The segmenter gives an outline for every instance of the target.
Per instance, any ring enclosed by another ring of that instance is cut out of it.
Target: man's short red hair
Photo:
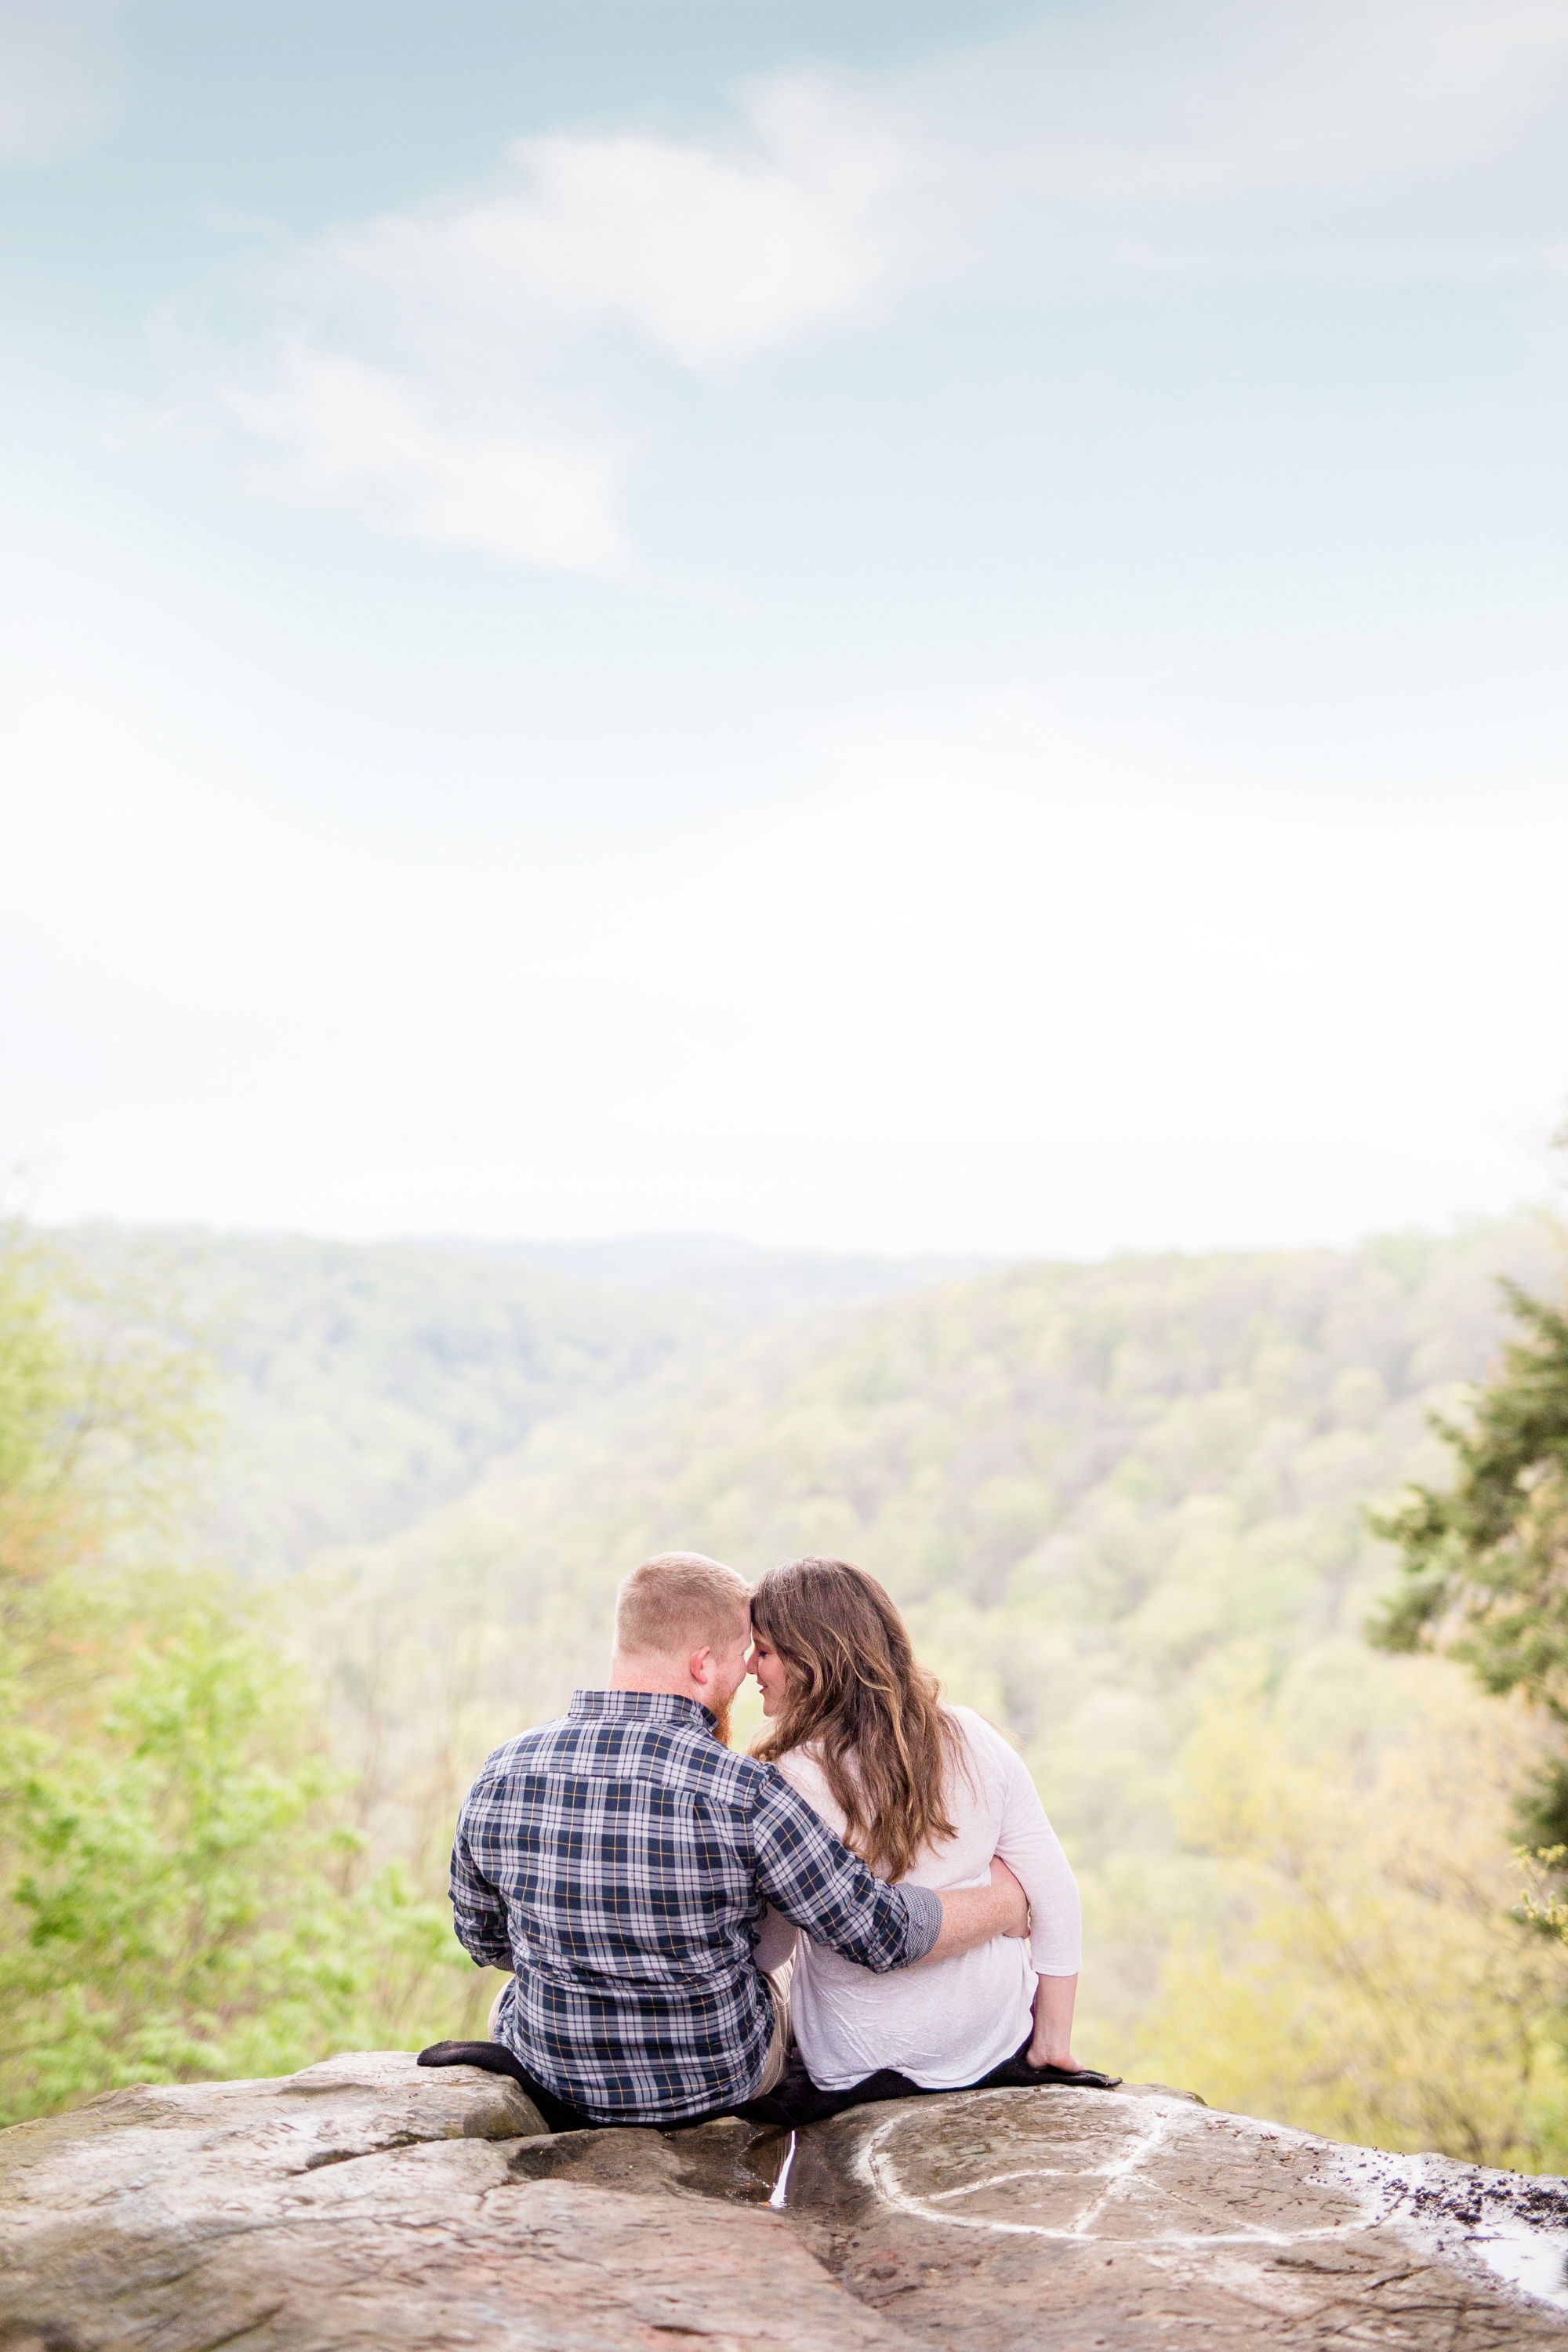
[[[623,1580],[616,1595],[615,1633],[616,1650],[632,1656],[680,1657],[705,1646],[719,1652],[728,1651],[746,1629],[751,1589],[737,1572],[707,1556],[674,1550],[647,1559]]]

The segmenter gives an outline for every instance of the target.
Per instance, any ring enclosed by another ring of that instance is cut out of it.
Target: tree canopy
[[[1468,1426],[1439,1417],[1433,1423],[1452,1450],[1458,1474],[1448,1488],[1415,1486],[1399,1507],[1373,1518],[1373,1530],[1399,1546],[1405,1581],[1373,1622],[1373,1638],[1389,1651],[1441,1648],[1468,1664],[1487,1689],[1499,1695],[1517,1690],[1568,1726],[1568,1315],[1509,1283],[1505,1287],[1518,1327],[1495,1376],[1476,1391]]]
[[[1563,1741],[1558,1717],[1489,1695],[1441,1657],[1377,1655],[1361,1634],[1388,1568],[1363,1507],[1462,1508],[1466,1467],[1427,1423],[1436,1408],[1486,1465],[1489,1429],[1543,1513],[1563,1327],[1521,1315],[1517,1408],[1453,1404],[1500,1349],[1499,1269],[1550,1297],[1555,1252],[1538,1219],[1447,1237],[1391,1236],[1356,1249],[1023,1267],[728,1331],[651,1295],[509,1282],[479,1255],[163,1236],[155,1249],[0,1244],[0,2116],[36,2112],[126,2082],[284,2070],[337,2047],[406,2045],[479,2030],[493,1984],[455,1946],[442,1891],[454,1809],[486,1749],[601,1674],[613,1583],[629,1560],[679,1541],[754,1570],[791,1550],[839,1549],[883,1576],[951,1696],[983,1708],[1023,1746],[1081,1878],[1089,1932],[1082,2045],[1100,2063],[1185,2083],[1253,2113],[1355,2137],[1561,2171],[1568,2144],[1568,2070],[1557,2041],[1568,1956],[1520,1916],[1507,1808]],[[1477,1634],[1455,1585],[1396,1638],[1419,1649]],[[209,1435],[193,1451],[202,1382],[188,1326],[216,1325]]]
[[[158,1508],[199,1421],[200,1360],[139,1319],[135,1299],[86,1294],[48,1255],[15,1234],[0,1251],[0,2122],[126,2083],[285,2071],[348,2043],[429,2038],[482,1982],[452,1944],[444,1905],[414,1896],[395,1864],[368,1871],[311,1710],[309,1682],[279,1654],[275,1631],[226,1575],[172,1556],[169,1518]]]

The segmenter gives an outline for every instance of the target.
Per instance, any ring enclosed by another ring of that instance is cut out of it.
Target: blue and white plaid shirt
[[[743,2101],[755,2091],[770,2046],[774,2011],[752,1956],[758,1921],[767,1902],[822,1943],[879,1974],[922,1958],[941,1931],[941,1900],[921,1887],[891,1888],[854,1858],[774,1769],[721,1747],[708,1710],[676,1695],[580,1689],[565,1717],[521,1734],[491,1754],[461,1808],[452,1858],[451,1890],[457,1936],[477,1964],[517,1970],[497,2025],[501,2037],[537,2081],[595,2121],[673,2121]]]

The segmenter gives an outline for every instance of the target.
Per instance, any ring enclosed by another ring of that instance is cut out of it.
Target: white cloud
[[[186,415],[237,424],[276,482],[297,495],[342,503],[402,534],[476,547],[525,562],[604,573],[623,567],[626,552],[615,506],[626,435],[597,396],[605,331],[628,331],[689,372],[721,372],[864,306],[889,274],[894,241],[889,206],[902,169],[899,149],[870,113],[810,84],[775,82],[758,96],[745,132],[726,147],[633,136],[519,141],[490,186],[468,197],[337,228],[271,266],[252,284],[274,326],[251,351],[226,349],[164,317],[154,327],[170,361],[195,385]]]
[[[36,164],[74,152],[101,132],[117,110],[121,85],[117,28],[124,0],[0,0],[0,163]]]
[[[307,346],[282,353],[257,383],[230,383],[222,388],[223,404],[246,431],[273,454],[295,490],[344,499],[401,535],[473,547],[521,562],[608,573],[623,567],[626,551],[615,515],[616,457],[612,450],[511,433],[468,433],[429,423],[405,385],[384,373]]]
[[[1557,0],[1197,0],[1157,9],[1142,0],[1096,12],[1067,11],[1030,32],[973,54],[956,75],[918,76],[909,95],[942,114],[997,186],[1110,217],[1137,213],[1148,223],[1195,205],[1302,191],[1342,199],[1403,178],[1460,167],[1488,155],[1561,98],[1568,52],[1568,15]]]
[[[751,112],[747,135],[722,148],[637,136],[531,139],[516,142],[496,184],[478,198],[340,230],[322,240],[292,273],[294,293],[310,304],[349,300],[430,363],[491,362],[499,352],[606,324],[628,324],[689,370],[722,369],[860,309],[884,278],[889,257],[889,205],[906,171],[905,160],[872,110],[847,106],[824,88],[791,82],[769,89]]]
[[[891,76],[774,77],[746,94],[730,136],[682,141],[640,133],[523,139],[481,191],[331,230],[252,281],[267,319],[255,352],[209,369],[201,399],[240,426],[299,493],[342,500],[395,530],[548,565],[605,572],[625,560],[615,500],[637,390],[637,351],[710,378],[826,329],[873,322],[912,288],[970,282],[1026,299],[1049,284],[1052,268],[1292,268],[1305,256],[1412,249],[1409,224],[1390,227],[1409,188],[1494,157],[1560,100],[1568,62],[1568,11],[1555,0],[1225,0],[1128,1],[1053,14],[1026,34]],[[1426,230],[1421,267],[1463,242],[1441,218]],[[1525,243],[1546,252],[1558,226],[1533,219]]]

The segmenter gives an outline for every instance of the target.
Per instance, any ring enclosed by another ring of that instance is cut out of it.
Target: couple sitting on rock
[[[669,1552],[639,1566],[619,1588],[609,1687],[576,1691],[566,1716],[513,1738],[489,1758],[461,1808],[451,1864],[456,1933],[476,1963],[512,1971],[491,2012],[489,2043],[437,2043],[421,2063],[483,2063],[521,2081],[551,2127],[690,2124],[737,2112],[770,2124],[805,2122],[869,2099],[1006,2084],[1108,2081],[1076,2065],[1069,2042],[1080,1946],[1076,1882],[1021,1759],[976,1713],[941,1705],[894,1606],[875,1579],[841,1560],[803,1558],[769,1571],[755,1587],[702,1555]],[[725,1746],[731,1704],[749,1671],[760,1684],[767,1729],[750,1757]]]

